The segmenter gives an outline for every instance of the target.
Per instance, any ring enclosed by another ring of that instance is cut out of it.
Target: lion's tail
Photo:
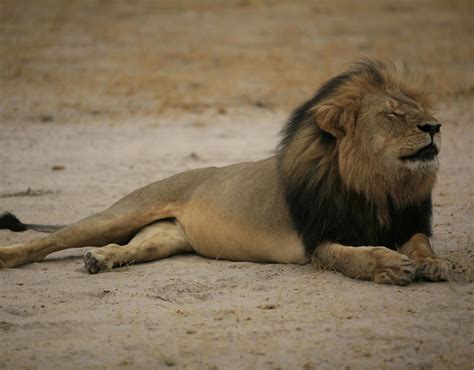
[[[50,233],[54,232],[63,228],[68,225],[52,225],[30,224],[25,224],[20,221],[15,215],[9,212],[5,212],[0,215],[0,229],[5,229],[10,230],[16,232],[20,232],[28,230],[33,230],[41,232]]]

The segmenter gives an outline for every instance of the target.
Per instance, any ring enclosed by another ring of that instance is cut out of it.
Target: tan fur
[[[434,281],[447,280],[449,277],[449,273],[453,266],[448,260],[437,257],[432,247],[430,239],[425,234],[415,234],[405,245],[401,247],[400,252],[408,257],[415,262],[417,277]]]
[[[186,239],[180,227],[171,221],[159,221],[143,228],[137,233],[127,245],[110,244],[100,248],[93,248],[84,255],[85,266],[90,272],[109,271],[114,267],[119,267],[124,265],[155,260],[165,258],[171,255],[182,253],[191,252],[192,248]]]
[[[321,180],[321,176],[328,175],[330,179],[340,175],[346,186],[363,194],[380,208],[379,220],[389,222],[386,203],[388,193],[400,205],[413,202],[431,193],[436,177],[436,163],[423,168],[405,164],[398,158],[411,154],[427,144],[427,134],[417,129],[417,124],[435,120],[429,112],[432,103],[420,84],[416,83],[405,74],[397,74],[393,65],[370,61],[384,77],[384,84],[379,84],[369,75],[360,73],[347,80],[335,93],[313,107],[314,119],[313,126],[302,126],[284,151],[278,168],[276,157],[253,163],[243,163],[221,168],[210,168],[186,172],[144,187],[127,196],[108,209],[39,240],[0,249],[0,267],[13,267],[42,259],[48,254],[63,249],[88,246],[98,247],[87,252],[84,259],[86,268],[91,273],[109,270],[115,266],[164,258],[173,254],[194,251],[203,256],[229,260],[304,264],[309,261],[300,238],[293,227],[284,197],[281,180],[291,183],[306,180],[315,183]],[[328,241],[317,247],[313,259],[326,268],[333,268],[350,277],[378,282],[405,285],[414,279],[415,275],[432,280],[446,279],[447,268],[435,255],[426,236],[416,235],[398,252],[380,246],[350,247]],[[405,115],[407,123],[390,129],[386,115],[392,111]],[[322,138],[314,135],[316,125],[337,139],[329,148],[322,145]],[[313,173],[307,171],[316,161],[318,170]]]
[[[364,280],[371,280],[378,283],[405,285],[411,282],[415,278],[416,269],[411,259],[404,255],[383,247],[350,247],[338,244],[328,243],[318,247],[314,256],[313,262],[317,263],[322,269],[332,269],[339,271],[352,278]]]
[[[436,172],[429,173],[427,178],[425,173],[415,174],[407,172],[398,173],[392,168],[388,168],[375,158],[381,152],[376,152],[367,140],[377,129],[378,123],[376,119],[381,103],[396,105],[388,108],[403,114],[403,106],[408,110],[415,112],[417,122],[428,122],[436,120],[427,112],[433,107],[433,99],[426,91],[426,81],[418,79],[406,70],[399,74],[393,64],[389,63],[372,62],[383,77],[385,83],[381,85],[374,84],[372,75],[365,73],[359,73],[355,76],[350,78],[343,86],[337,89],[337,94],[315,107],[315,118],[323,130],[336,131],[335,137],[342,137],[339,143],[340,157],[340,169],[347,186],[364,193],[369,199],[373,199],[377,203],[385,202],[386,194],[392,194],[398,203],[402,204],[419,199],[423,196],[430,193],[436,178]],[[412,144],[406,142],[409,135],[423,137],[427,136],[414,127],[406,132],[397,133],[402,138],[400,143],[391,138],[384,137],[385,145],[399,151],[401,145]],[[408,154],[420,147],[418,142],[413,141],[412,147],[403,148],[405,152],[396,154]],[[362,117],[367,129],[355,128],[356,117]]]

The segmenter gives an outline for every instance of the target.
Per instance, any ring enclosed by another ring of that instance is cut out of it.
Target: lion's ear
[[[337,138],[341,138],[347,134],[347,133],[354,124],[355,118],[354,112],[342,108],[336,105],[332,104],[322,104],[315,109],[315,114],[316,124],[324,131],[328,133]]]

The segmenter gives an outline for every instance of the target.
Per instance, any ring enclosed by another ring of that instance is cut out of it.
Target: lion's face
[[[411,171],[436,172],[439,166],[438,157],[441,142],[440,131],[440,123],[418,103],[402,95],[394,97],[373,94],[366,96],[362,101],[362,106],[355,127],[357,127],[356,134],[362,145],[373,152],[375,160],[384,166],[394,171],[407,169]]]
[[[280,145],[279,153],[282,176],[302,186],[320,186],[324,183],[325,191],[343,189],[349,193],[364,195],[366,199],[379,206],[379,218],[388,222],[387,203],[389,199],[397,208],[429,199],[435,182],[439,165],[438,158],[440,147],[440,124],[429,111],[433,106],[433,99],[425,80],[417,78],[405,70],[400,74],[392,63],[386,64],[372,60],[362,60],[347,72],[335,77],[324,84],[313,98],[294,111],[284,131],[285,136]],[[336,186],[340,181],[341,187]]]

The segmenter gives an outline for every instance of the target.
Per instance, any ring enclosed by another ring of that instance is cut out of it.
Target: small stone
[[[39,118],[39,120],[43,123],[47,123],[52,122],[54,121],[54,117],[51,115],[41,115]]]
[[[168,358],[166,358],[162,361],[164,361],[165,365],[169,367],[173,367],[176,366],[176,361],[174,359]]]
[[[257,308],[261,309],[270,310],[275,309],[280,306],[277,304],[261,304],[263,305],[258,305]]]

